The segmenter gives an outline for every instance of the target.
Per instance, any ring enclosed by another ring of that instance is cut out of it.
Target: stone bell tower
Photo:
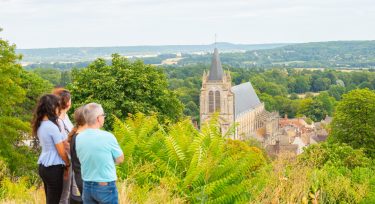
[[[204,71],[202,79],[202,85],[200,97],[200,120],[201,126],[211,118],[213,114],[218,113],[221,130],[222,134],[225,134],[234,121],[234,95],[231,89],[231,77],[229,72],[224,72],[222,67],[217,48],[215,48],[213,55],[210,69],[208,73]]]

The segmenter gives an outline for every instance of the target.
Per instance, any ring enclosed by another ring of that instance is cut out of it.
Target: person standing
[[[83,105],[75,110],[74,115],[75,126],[69,134],[68,137],[68,141],[70,145],[70,151],[72,168],[72,172],[73,178],[74,178],[73,183],[75,182],[77,187],[78,187],[79,192],[73,192],[74,188],[71,189],[70,204],[77,203],[82,203],[82,202],[83,184],[81,173],[81,165],[76,152],[76,139],[79,134],[80,133],[87,128],[86,122],[83,115]]]
[[[68,142],[68,136],[69,132],[73,129],[73,125],[69,118],[68,114],[67,113],[71,107],[72,103],[71,102],[71,95],[69,91],[63,88],[56,88],[53,90],[53,94],[55,95],[59,98],[61,110],[59,115],[58,122],[59,125],[62,133],[63,133],[64,137],[64,143],[65,149],[68,154],[68,155],[70,159],[70,146]],[[63,191],[61,197],[60,204],[69,204],[70,193],[72,184],[72,180],[74,179],[71,173],[73,169],[70,169],[68,177],[64,179],[63,186]],[[78,188],[74,186],[73,184],[73,188]]]
[[[122,151],[114,135],[106,131],[100,130],[100,129],[104,124],[105,116],[104,111],[101,105],[96,103],[86,104],[83,110],[83,114],[87,124],[87,129],[80,133],[76,140],[76,149],[79,160],[81,163],[81,167],[83,183],[83,202],[86,204],[103,204],[105,203],[118,204],[118,191],[115,182],[117,179],[115,164],[119,164],[123,162],[124,156]]]
[[[59,128],[58,121],[58,117],[60,109],[59,99],[54,95],[48,94],[42,96],[39,100],[33,115],[32,130],[33,135],[35,136],[41,147],[42,151],[38,160],[39,168],[38,172],[43,182],[46,196],[46,204],[55,204],[59,203],[61,197],[63,186],[63,179],[67,176],[70,163],[64,147],[64,137]]]

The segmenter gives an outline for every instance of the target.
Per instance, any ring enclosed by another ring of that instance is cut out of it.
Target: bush
[[[153,190],[155,186],[167,186],[172,192],[171,196],[177,196],[189,202],[222,203],[246,202],[251,198],[248,189],[252,186],[251,178],[256,171],[267,162],[260,148],[252,147],[241,141],[226,139],[221,135],[216,119],[211,120],[210,124],[205,125],[200,133],[195,129],[189,120],[182,121],[175,124],[162,127],[157,121],[156,116],[146,116],[139,113],[124,122],[115,120],[114,132],[126,156],[125,162],[119,167],[118,172],[121,178],[131,180],[145,191],[144,195]],[[137,202],[143,202],[148,196],[142,196]]]
[[[22,177],[14,181],[7,177],[1,181],[0,190],[0,198],[5,198],[8,200],[15,200],[19,202],[21,201],[25,202],[31,200],[34,192],[35,192],[36,188],[32,186],[29,186],[29,182],[27,178],[26,177]]]
[[[372,203],[370,201],[374,200],[374,189],[375,173],[374,166],[371,160],[366,156],[362,150],[356,150],[346,145],[329,144],[325,143],[317,145],[313,145],[305,149],[304,153],[296,158],[289,155],[281,155],[274,161],[271,168],[264,169],[257,177],[263,182],[264,189],[253,201],[256,203],[362,203]]]

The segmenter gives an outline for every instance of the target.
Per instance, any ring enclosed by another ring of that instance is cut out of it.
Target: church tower
[[[218,50],[216,47],[213,54],[212,61],[210,69],[208,73],[204,72],[202,80],[202,85],[200,97],[200,118],[201,126],[211,118],[213,114],[218,113],[219,115],[219,120],[221,127],[222,134],[225,134],[234,121],[234,95],[231,89],[231,77],[229,72],[224,72],[221,63],[219,56]]]

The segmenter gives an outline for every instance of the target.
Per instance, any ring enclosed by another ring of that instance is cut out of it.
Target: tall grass
[[[148,204],[155,204],[162,203],[179,204],[186,203],[186,201],[180,198],[173,196],[169,188],[165,186],[161,186],[155,187],[151,189],[142,189],[135,184],[126,180],[127,181],[121,181],[117,183],[118,190],[119,196],[119,203],[122,204],[143,203]],[[42,187],[38,189],[33,188],[25,190],[26,189],[18,188],[16,195],[0,200],[0,204],[17,204],[21,203],[34,204],[40,204],[45,203],[45,195],[44,190]],[[14,185],[20,186],[25,185],[18,183]]]

